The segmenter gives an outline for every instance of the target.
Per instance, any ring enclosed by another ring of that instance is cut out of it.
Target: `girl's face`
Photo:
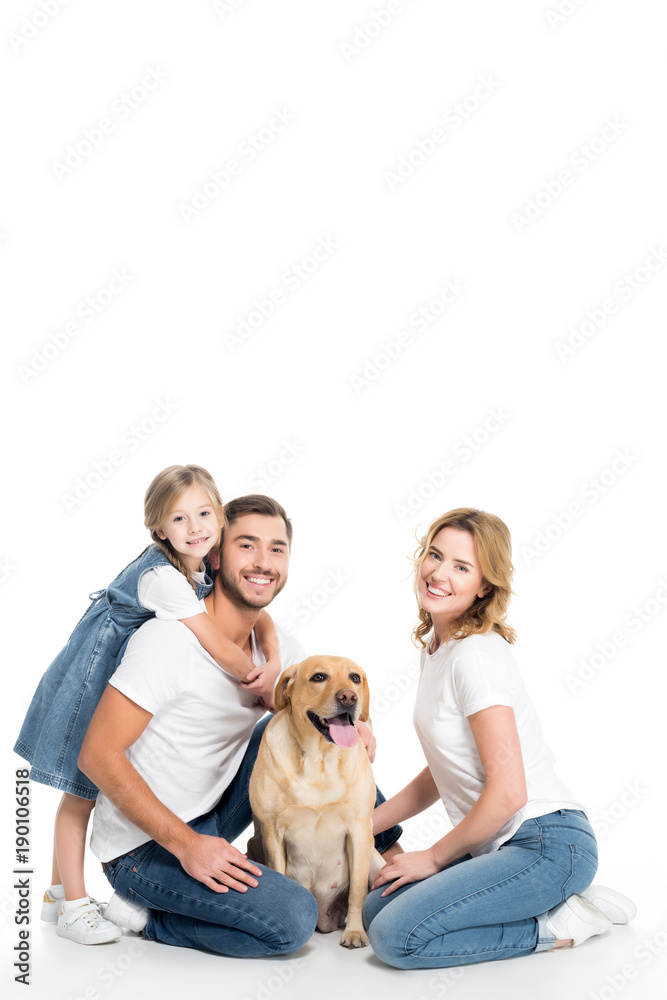
[[[207,493],[199,483],[193,483],[178,498],[174,507],[157,531],[158,537],[163,540],[168,540],[190,571],[199,571],[203,559],[217,542],[220,530],[220,526],[214,507]]]
[[[451,623],[465,612],[478,597],[483,597],[491,589],[485,582],[477,560],[473,537],[470,532],[452,527],[445,527],[438,532],[417,571],[418,595],[420,606],[431,615],[436,633],[445,632]]]

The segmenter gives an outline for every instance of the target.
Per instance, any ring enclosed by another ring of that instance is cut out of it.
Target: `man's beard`
[[[263,599],[262,595],[258,595],[254,602],[248,599],[241,590],[235,577],[221,566],[219,573],[222,588],[225,594],[234,605],[242,610],[250,610],[257,611],[262,609],[273,600],[284,587],[284,581],[277,585],[270,600]]]

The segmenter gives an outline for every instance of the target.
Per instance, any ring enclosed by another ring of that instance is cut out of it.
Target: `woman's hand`
[[[362,722],[358,722],[354,725],[359,734],[361,740],[366,750],[370,764],[374,762],[375,758],[377,743],[375,736],[372,729],[367,723]]]
[[[440,869],[433,857],[432,850],[427,850],[400,854],[382,868],[372,887],[373,890],[389,882],[392,883],[382,893],[383,897],[390,894],[404,885],[425,879],[437,873]]]

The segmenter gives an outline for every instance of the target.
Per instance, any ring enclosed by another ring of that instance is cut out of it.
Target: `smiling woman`
[[[509,647],[516,635],[505,621],[513,571],[509,530],[498,517],[468,507],[450,512],[432,523],[415,556],[415,587],[420,617],[413,636],[422,649],[421,673],[413,721],[428,764],[408,786],[374,811],[374,833],[417,814],[441,797],[454,828],[427,850],[397,855],[379,874],[363,911],[370,941],[381,960],[400,968],[440,967],[501,959],[579,943],[610,928],[613,922],[627,922],[634,914],[634,904],[614,891],[590,885],[597,869],[597,842],[583,808],[553,769],[554,758],[543,737],[539,721]]]

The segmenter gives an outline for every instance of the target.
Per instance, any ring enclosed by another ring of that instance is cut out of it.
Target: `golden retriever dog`
[[[276,714],[265,730],[251,778],[249,790],[256,830],[248,845],[248,857],[288,876],[310,890],[318,902],[318,930],[329,932],[345,925],[340,944],[348,948],[364,947],[369,943],[362,924],[362,906],[369,887],[385,862],[374,848],[371,817],[376,795],[371,765],[354,723],[368,720],[369,704],[368,684],[363,670],[347,658],[328,656],[312,656],[282,672],[275,691]]]

